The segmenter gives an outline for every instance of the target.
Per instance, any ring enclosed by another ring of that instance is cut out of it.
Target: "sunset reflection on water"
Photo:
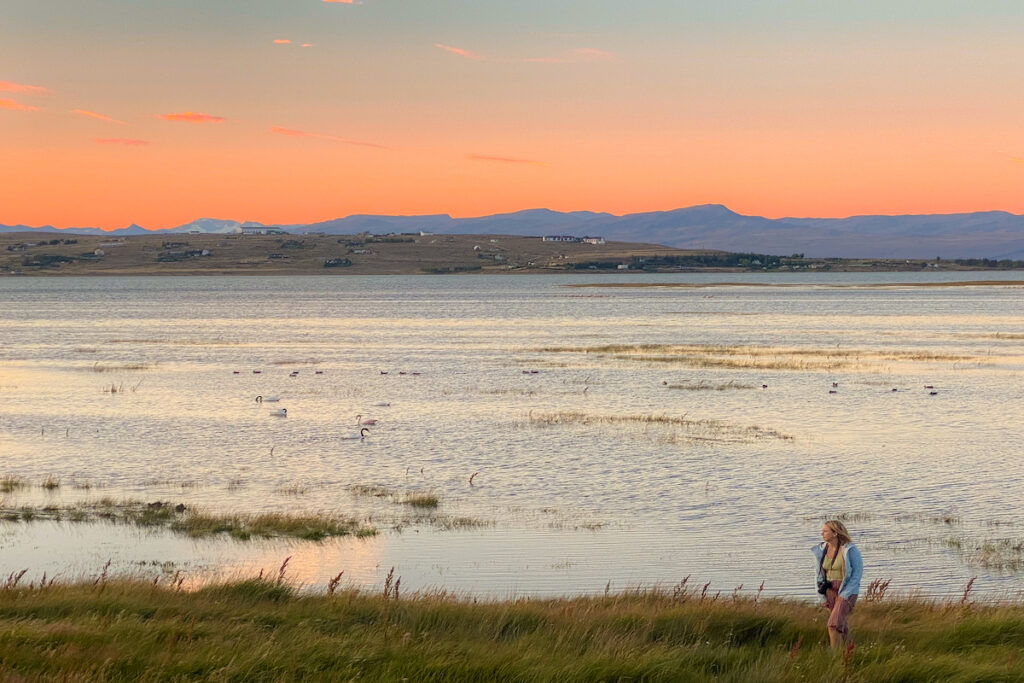
[[[1023,484],[1001,475],[1021,462],[1018,401],[1024,396],[1024,319],[1020,286],[833,289],[817,284],[941,280],[951,274],[730,275],[751,282],[796,282],[792,288],[566,290],[561,284],[623,281],[615,277],[82,278],[0,280],[0,424],[1,474],[26,483],[1,494],[4,509],[123,499],[177,501],[209,512],[351,515],[380,529],[377,538],[304,541],[191,540],[161,532],[51,522],[1,522],[2,573],[27,567],[88,574],[112,556],[120,570],[184,571],[191,586],[213,579],[276,572],[286,556],[288,579],[316,588],[343,570],[343,585],[378,586],[392,566],[409,590],[432,588],[483,594],[572,594],[699,577],[727,589],[764,583],[768,594],[805,593],[806,555],[822,515],[845,515],[868,559],[867,577],[895,578],[892,586],[950,595],[976,574],[975,590],[991,594],[1024,589],[1024,573],[977,552],[986,543],[1020,537]],[[399,501],[412,492],[433,492],[441,504],[427,514]],[[341,438],[358,430],[355,417],[379,420],[365,440]],[[66,557],[50,551],[54,533],[78,550]],[[704,275],[649,276],[667,282],[708,280]],[[474,520],[473,528],[444,529],[456,517]],[[387,497],[360,493],[366,486],[391,491]],[[280,395],[280,402],[256,403],[258,396]]]

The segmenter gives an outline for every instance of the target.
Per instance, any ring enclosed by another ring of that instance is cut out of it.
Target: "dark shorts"
[[[827,624],[828,628],[834,630],[845,639],[849,635],[848,616],[853,610],[858,596],[854,594],[847,599],[839,598],[838,591],[841,581],[833,581],[832,586],[826,593],[826,607],[830,612]]]

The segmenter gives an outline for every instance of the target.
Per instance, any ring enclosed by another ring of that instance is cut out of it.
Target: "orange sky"
[[[0,224],[164,228],[207,217],[289,224],[320,221],[356,213],[479,215],[540,207],[625,213],[720,202],[741,213],[769,216],[840,216],[871,213],[939,213],[998,209],[1024,214],[1024,145],[1020,127],[1023,8],[1000,2],[881,3],[722,0],[697,8],[665,1],[536,0],[517,4],[440,0],[422,5],[389,1],[263,0],[187,3],[97,1],[55,17],[46,3],[14,0],[0,34]]]

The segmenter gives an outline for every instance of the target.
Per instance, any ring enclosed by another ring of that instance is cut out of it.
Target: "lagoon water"
[[[320,542],[193,540],[164,531],[102,524],[0,522],[0,571],[75,578],[110,571],[150,576],[181,572],[190,584],[275,570],[287,556],[289,577],[319,590],[339,571],[352,586],[379,587],[392,566],[404,590],[439,589],[488,597],[580,594],[689,581],[718,590],[812,597],[812,546],[823,517],[844,515],[867,560],[865,581],[892,579],[889,590],[952,597],[974,576],[976,594],[996,599],[1024,591],[1024,480],[1017,475],[1024,460],[1024,288],[1011,283],[1019,273],[931,273],[504,276],[7,278],[0,280],[0,476],[20,477],[30,485],[1,494],[4,509],[125,499],[174,501],[213,512],[313,512],[356,516],[381,529],[378,537]],[[426,490],[439,496],[439,509],[423,516],[394,497]],[[733,287],[569,287],[578,284],[726,282]],[[357,430],[356,415],[380,420],[364,441],[341,438]],[[1006,285],[920,287],[925,283],[998,279]],[[394,496],[369,496],[358,487],[381,487]],[[255,396],[279,395],[281,402],[258,404]],[[481,524],[446,529],[461,517]]]

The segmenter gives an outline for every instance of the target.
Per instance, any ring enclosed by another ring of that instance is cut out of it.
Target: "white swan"
[[[287,417],[287,409],[281,408],[282,409],[273,410],[269,412],[269,416]]]
[[[269,402],[280,402],[280,396],[265,396],[260,395],[255,398],[256,403]]]
[[[363,440],[369,434],[370,430],[364,427],[360,431],[359,433],[353,433],[342,435],[340,438],[344,440]]]
[[[391,403],[389,402],[379,402],[372,405],[375,407],[390,407]]]

